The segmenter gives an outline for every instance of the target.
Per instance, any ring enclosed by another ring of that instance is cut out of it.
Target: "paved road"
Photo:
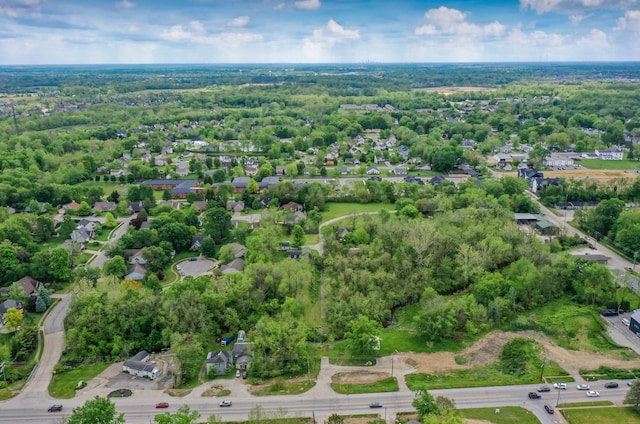
[[[413,392],[353,395],[316,395],[313,390],[305,394],[296,396],[254,397],[228,397],[234,402],[231,408],[218,408],[219,398],[204,398],[194,394],[181,398],[171,398],[158,392],[139,392],[130,398],[114,399],[119,412],[125,413],[127,423],[135,424],[150,423],[156,414],[164,412],[154,409],[154,404],[159,401],[168,401],[170,405],[169,412],[173,412],[180,406],[186,404],[198,411],[206,418],[211,415],[221,415],[223,419],[233,421],[246,420],[251,409],[260,404],[265,412],[274,412],[280,409],[286,410],[289,415],[315,416],[321,422],[333,413],[348,414],[378,413],[383,419],[386,414],[387,420],[394,420],[398,412],[412,411]],[[527,408],[538,417],[543,424],[551,424],[560,418],[559,414],[551,416],[544,411],[543,404],[556,405],[556,402],[581,402],[587,399],[584,391],[577,391],[573,385],[566,390],[543,393],[540,400],[528,400],[527,393],[536,389],[538,385],[439,390],[430,391],[435,396],[445,396],[454,400],[458,408],[464,408],[517,406]],[[11,405],[3,405],[0,423],[59,423],[61,415],[68,415],[74,407],[82,405],[84,398],[56,402],[64,404],[64,414],[46,413],[46,404],[33,404],[20,409]],[[620,406],[627,389],[625,381],[620,381],[620,389],[604,389],[601,383],[592,387],[600,392],[600,400],[609,400]],[[384,404],[383,408],[372,410],[367,406],[374,400]]]
[[[111,243],[118,239],[127,232],[130,223],[129,219],[125,219],[123,223],[112,232],[109,243]],[[105,263],[108,259],[105,254],[103,249],[97,253],[93,260],[89,264],[89,266],[98,268],[102,269]]]

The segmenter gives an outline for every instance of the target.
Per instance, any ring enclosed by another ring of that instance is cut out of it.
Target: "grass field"
[[[499,407],[500,412],[496,414],[496,408],[483,408],[463,409],[457,410],[462,417],[469,419],[485,420],[490,423],[499,424],[539,424],[540,422],[536,416],[528,410],[520,407]]]
[[[357,394],[370,393],[393,392],[400,391],[396,377],[392,377],[369,384],[344,384],[330,383],[333,390],[340,394]]]
[[[259,391],[255,391],[251,392],[252,395],[259,396],[282,395],[294,395],[306,392],[315,386],[315,382],[299,381],[295,382],[279,381],[265,387]]]
[[[91,365],[84,365],[74,369],[60,372],[54,375],[48,389],[49,389],[49,393],[52,397],[62,399],[69,399],[75,397],[75,388],[79,381],[89,381],[101,373],[111,364],[99,362]]]
[[[354,213],[369,212],[377,212],[383,209],[391,210],[394,208],[394,204],[371,203],[366,204],[354,203],[327,203],[328,210],[323,212],[322,213],[323,222],[336,218]]]
[[[497,386],[527,384],[536,384],[541,383],[540,378],[540,370],[537,368],[530,368],[524,375],[516,375],[503,373],[500,369],[498,364],[491,364],[486,366],[465,370],[455,370],[445,374],[430,374],[420,373],[406,375],[406,381],[407,385],[412,391],[421,390],[429,390],[450,388]],[[551,377],[546,367],[543,375]]]
[[[578,163],[586,168],[591,169],[618,170],[638,170],[640,167],[640,161],[632,160],[608,160],[588,159],[584,159]]]
[[[640,424],[640,415],[630,407],[617,408],[606,407],[604,408],[587,408],[562,410],[562,414],[570,424],[591,424],[595,423],[602,424],[618,424],[622,423],[629,424]]]
[[[608,406],[613,406],[614,404],[613,402],[609,401],[594,401],[590,402],[584,402],[566,403],[562,403],[556,406],[559,408],[572,408],[585,407]]]
[[[566,297],[549,303],[543,307],[521,315],[511,325],[509,329],[517,331],[524,330],[538,330],[551,337],[562,347],[572,350],[580,350],[592,352],[600,352],[605,351],[617,354],[622,359],[628,359],[633,356],[628,348],[621,348],[610,339],[603,324],[598,317],[597,309],[573,303]]]

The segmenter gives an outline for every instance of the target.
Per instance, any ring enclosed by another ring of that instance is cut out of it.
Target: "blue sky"
[[[442,1],[422,0],[180,0],[0,0],[0,65],[25,64],[226,63],[270,63],[445,62],[560,61],[640,61],[640,0],[474,0]]]

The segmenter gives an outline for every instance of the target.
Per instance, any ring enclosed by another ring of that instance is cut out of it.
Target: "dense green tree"
[[[104,275],[109,276],[115,276],[120,278],[124,277],[127,273],[127,265],[123,257],[116,255],[111,259],[105,262],[103,269]]]
[[[195,424],[200,417],[200,413],[196,411],[191,411],[188,405],[183,405],[174,413],[166,413],[154,416],[154,422],[160,424]]]
[[[65,424],[118,424],[125,423],[124,414],[117,414],[115,404],[108,399],[97,396],[94,399],[86,401],[84,405],[80,407],[74,408],[71,416],[64,421]]]
[[[299,225],[295,225],[292,232],[292,247],[295,249],[299,249],[304,245],[305,237],[304,231],[302,227]]]
[[[215,207],[206,210],[203,219],[203,227],[207,233],[212,237],[214,241],[218,244],[223,240],[227,238],[231,229],[231,217],[227,210],[221,207]]]
[[[634,409],[638,412],[640,412],[640,380],[635,379],[635,381],[625,396],[625,403],[633,405]]]
[[[4,315],[4,324],[9,331],[17,330],[21,325],[24,317],[22,313],[18,309],[14,308],[8,308]]]
[[[379,338],[382,328],[378,322],[370,319],[364,315],[359,315],[356,320],[352,321],[348,324],[349,331],[345,335],[345,340],[346,340],[350,350],[354,356],[368,356],[373,354],[375,349],[379,347],[380,340]]]
[[[417,411],[420,418],[421,422],[431,415],[437,415],[440,410],[436,401],[432,395],[428,391],[424,390],[419,391],[415,392],[414,399],[412,405]]]
[[[55,282],[67,282],[71,280],[71,258],[68,250],[64,248],[56,248],[51,251],[50,256],[48,274]]]
[[[146,248],[142,251],[142,255],[146,262],[146,266],[149,271],[154,272],[161,271],[165,269],[170,263],[171,259],[161,247],[151,246]]]

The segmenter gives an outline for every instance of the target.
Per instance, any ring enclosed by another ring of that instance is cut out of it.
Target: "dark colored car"
[[[48,408],[48,412],[61,412],[63,408],[63,406],[61,405],[53,405]]]
[[[249,378],[248,377],[248,372],[246,371],[245,370],[242,374],[242,378],[245,379]]]
[[[534,392],[529,392],[528,395],[529,399],[540,399],[541,397],[538,393]]]
[[[617,311],[614,309],[606,309],[608,310],[604,310],[599,313],[603,316],[617,316],[619,315]]]
[[[378,402],[374,402],[370,403],[369,407],[372,408],[381,408],[382,406],[383,405]]]
[[[165,402],[160,402],[155,405],[156,408],[167,408],[169,407],[169,403]]]
[[[549,386],[542,386],[536,390],[539,392],[550,392],[551,390]]]
[[[552,406],[548,405],[544,405],[544,407],[547,413],[552,414],[554,414],[554,408]]]
[[[191,261],[197,261],[197,257],[192,257],[188,260]]]
[[[617,382],[607,382],[609,383],[605,383],[604,387],[607,388],[618,388],[619,386]]]
[[[378,181],[378,182],[382,181],[382,178],[377,176],[373,176],[368,179],[371,181]]]

